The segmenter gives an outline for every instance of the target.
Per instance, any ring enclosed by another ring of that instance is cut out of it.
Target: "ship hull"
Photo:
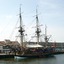
[[[30,54],[24,55],[16,55],[15,58],[38,58],[49,57],[50,57],[55,55],[48,53],[44,53],[46,54],[42,54],[36,55],[38,54],[34,55]]]

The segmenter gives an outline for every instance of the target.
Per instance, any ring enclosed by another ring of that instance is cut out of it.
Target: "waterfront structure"
[[[34,41],[32,44],[30,41],[29,43],[31,43],[31,44],[28,44],[28,42],[26,42],[27,43],[27,45],[24,44],[24,42],[23,42],[23,37],[24,37],[24,30],[23,30],[23,25],[22,25],[21,8],[20,8],[20,14],[19,14],[19,17],[20,17],[20,29],[19,28],[20,36],[21,38],[20,38],[20,44],[16,41],[5,40],[5,45],[3,47],[1,47],[1,50],[3,50],[6,53],[6,55],[10,55],[11,53],[12,55],[20,56],[20,57],[42,57],[42,56],[49,56],[49,55],[52,55],[52,53],[55,53],[55,50],[54,50],[57,47],[55,42],[54,44],[52,43],[51,45],[50,42],[48,42],[48,40],[49,38],[47,37],[46,28],[45,28],[45,38],[44,39],[45,39],[45,42],[44,42],[43,43],[39,41],[39,38],[40,38],[40,32],[42,31],[39,29],[39,20],[38,20],[38,14],[37,14],[37,10],[36,10],[36,32],[35,31],[37,37],[36,38],[37,38],[37,42],[35,43]],[[53,49],[54,48],[54,49]]]
[[[3,46],[7,45],[14,46],[20,46],[20,43],[18,41],[14,41],[6,40],[4,41],[0,41],[0,50],[1,50]],[[48,42],[48,46],[55,46],[57,48],[64,48],[64,42]],[[45,42],[39,42],[39,44],[44,46],[45,44]],[[25,42],[30,44],[33,43],[33,44],[37,42]]]

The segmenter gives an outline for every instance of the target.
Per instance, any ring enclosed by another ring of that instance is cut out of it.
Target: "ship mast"
[[[20,20],[20,27],[19,31],[21,36],[20,35],[21,40],[20,38],[21,45],[23,48],[23,35],[24,37],[23,31],[24,33],[22,22],[21,10],[21,5],[20,8],[20,12],[19,16]]]
[[[45,43],[48,43],[47,32],[47,26],[45,24]]]
[[[40,33],[41,31],[39,29],[39,23],[38,16],[38,12],[36,8],[36,31],[37,39],[37,43],[36,44],[40,43],[39,42]]]

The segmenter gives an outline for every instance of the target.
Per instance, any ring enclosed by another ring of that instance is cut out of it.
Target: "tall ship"
[[[24,31],[22,23],[22,19],[21,12],[21,6],[20,8],[20,12],[19,16],[20,20],[20,30],[19,28],[20,36],[21,36],[20,39],[21,43],[20,41],[21,46],[20,44],[20,50],[19,50],[15,53],[18,53],[14,56],[21,57],[42,57],[51,56],[54,51],[54,48],[50,46],[47,46],[46,44],[48,43],[48,39],[46,33],[46,27],[45,30],[45,39],[44,37],[45,40],[45,46],[39,44],[39,40],[41,31],[39,27],[39,22],[37,8],[36,11],[36,31],[35,32],[37,37],[36,38],[37,42],[36,40],[36,43],[27,43],[25,46],[23,40],[24,35]]]

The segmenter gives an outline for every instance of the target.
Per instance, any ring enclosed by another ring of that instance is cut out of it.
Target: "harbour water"
[[[61,55],[56,55],[52,57],[46,58],[34,58],[28,59],[30,58],[26,59],[16,59],[10,58],[12,59],[7,58],[9,59],[0,59],[0,64],[64,64],[64,54],[59,54]]]

